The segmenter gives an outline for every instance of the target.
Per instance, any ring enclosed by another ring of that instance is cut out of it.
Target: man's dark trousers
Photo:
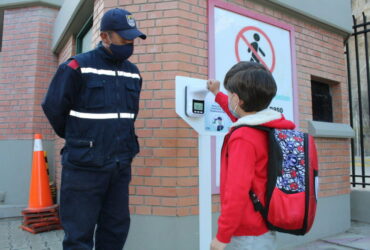
[[[131,158],[124,161],[117,162],[99,167],[79,166],[71,163],[67,160],[62,160],[63,165],[60,204],[60,215],[65,234],[63,245],[63,250],[82,250],[93,249],[94,244],[93,239],[96,225],[95,240],[95,250],[122,250],[128,234],[130,223],[130,217],[128,205],[128,188],[131,177]]]

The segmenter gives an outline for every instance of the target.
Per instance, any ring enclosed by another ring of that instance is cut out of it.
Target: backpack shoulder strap
[[[257,211],[261,214],[265,221],[267,221],[267,211],[266,209],[260,201],[259,199],[252,189],[249,192],[249,196],[253,204],[255,211]],[[272,131],[273,133],[273,128],[266,127],[257,125],[256,126],[250,125],[238,125],[240,126],[236,126],[231,132],[232,133],[236,130],[242,127],[248,127],[257,129],[268,132],[270,137]]]
[[[233,130],[231,131],[233,132],[239,128],[244,127],[248,127],[257,129],[262,130],[268,132],[270,132],[274,130],[275,129],[259,125],[248,125],[242,124],[244,125],[235,126]]]
[[[253,204],[254,208],[254,210],[261,213],[262,217],[266,220],[267,220],[267,213],[266,209],[260,201],[257,196],[253,191],[254,190],[250,190],[249,192],[249,196]]]

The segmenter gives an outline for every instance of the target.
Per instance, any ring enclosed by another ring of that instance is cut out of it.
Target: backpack
[[[235,128],[237,128],[245,126],[267,131],[269,143],[268,176],[266,197],[257,197],[253,190],[250,191],[249,195],[254,205],[254,209],[260,212],[265,220],[268,228],[273,231],[277,231],[297,235],[303,235],[309,232],[313,224],[315,216],[317,203],[318,177],[318,163],[316,147],[313,137],[306,133],[300,131],[289,129],[277,129],[260,126],[254,126],[242,125]],[[266,199],[265,206],[259,201],[263,198]]]

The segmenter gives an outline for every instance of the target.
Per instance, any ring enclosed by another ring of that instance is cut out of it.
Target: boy
[[[220,83],[215,80],[208,80],[207,85],[208,89],[216,96],[215,100],[229,116],[234,123],[225,138],[221,153],[221,183],[220,188],[221,212],[218,222],[218,232],[211,244],[211,250],[223,250],[229,242],[229,248],[237,250],[256,249],[260,250],[264,249],[268,250],[275,249],[275,235],[269,231],[260,213],[254,210],[253,204],[249,197],[249,192],[251,188],[258,197],[265,197],[267,178],[268,148],[268,140],[266,132],[250,127],[242,127],[231,133],[238,125],[248,125],[253,126],[260,125],[268,127],[284,129],[292,129],[296,126],[290,121],[286,120],[282,114],[268,108],[271,101],[276,94],[277,86],[270,72],[260,64],[252,62],[239,62],[230,69],[225,76],[224,85],[229,95],[222,94],[219,90]],[[265,200],[261,200],[262,204],[265,205]]]

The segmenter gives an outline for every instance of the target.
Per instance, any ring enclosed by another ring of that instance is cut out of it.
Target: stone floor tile
[[[352,221],[351,226],[351,228],[346,232],[349,232],[358,234],[369,235],[370,237],[370,228],[369,224],[355,221]]]
[[[11,246],[9,242],[3,242],[2,244],[1,242],[0,249],[1,250],[7,250],[11,249]]]
[[[297,247],[288,249],[289,250],[353,250],[353,248],[342,246],[337,245],[322,241],[314,241],[316,242],[309,243],[302,246]]]
[[[348,246],[350,246],[356,242],[367,237],[361,234],[348,233],[344,233],[332,237],[324,238],[323,241],[338,244]]]
[[[48,250],[63,250],[63,248],[61,242],[55,242],[57,243],[48,244],[47,247]]]

